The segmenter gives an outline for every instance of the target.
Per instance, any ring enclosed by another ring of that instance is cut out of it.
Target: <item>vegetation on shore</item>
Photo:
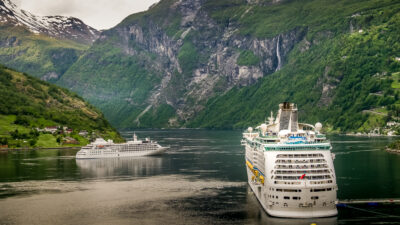
[[[20,73],[2,66],[0,66],[0,144],[3,147],[46,147],[69,146],[78,146],[87,144],[89,139],[100,136],[108,139],[112,139],[117,142],[123,140],[118,132],[113,128],[109,124],[104,118],[101,112],[86,102],[79,96],[67,90],[40,80],[25,74]]]
[[[388,148],[393,150],[397,150],[400,151],[400,140],[397,140],[393,142],[388,145]]]

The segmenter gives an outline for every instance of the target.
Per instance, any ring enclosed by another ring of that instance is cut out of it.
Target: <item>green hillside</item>
[[[60,40],[40,34],[40,35],[32,33],[23,27],[6,24],[0,24],[0,63],[9,67],[25,72],[34,76],[40,78],[53,82],[59,79],[66,71],[79,57],[90,46],[67,40]]]
[[[174,127],[241,128],[256,124],[264,120],[271,110],[276,111],[280,102],[289,101],[297,103],[300,109],[300,118],[308,122],[324,122],[330,130],[366,132],[378,127],[383,127],[387,121],[397,120],[400,109],[399,101],[400,51],[399,44],[400,2],[392,0],[379,1],[375,0],[352,1],[314,0],[255,1],[235,0],[210,1],[202,2],[198,11],[193,11],[195,19],[185,26],[185,14],[191,13],[188,7],[197,8],[196,2],[179,3],[173,0],[164,0],[145,12],[131,15],[116,27],[103,33],[104,37],[93,45],[66,73],[59,83],[79,93],[102,110],[112,123],[121,128],[148,127]],[[257,49],[250,50],[251,44],[244,47],[249,39],[255,41],[266,40],[269,44],[291,32],[299,38],[287,39],[280,43],[282,52],[288,52],[282,56],[282,68],[274,73],[273,66],[277,65],[276,52],[260,55]],[[263,77],[255,82],[247,81],[250,85],[233,84],[231,75],[243,68],[262,68],[269,65],[273,68],[263,71]],[[233,69],[221,70],[218,60],[212,58],[217,52],[218,45],[225,45],[225,55],[238,54],[237,60],[230,65]],[[199,83],[196,71],[211,71],[211,78]],[[168,73],[172,76],[165,81],[164,76]],[[168,49],[168,55],[163,54],[162,49]],[[231,41],[220,41],[229,36]],[[239,41],[243,46],[236,46]]]
[[[61,78],[59,84],[65,86],[78,93],[93,104],[100,108],[110,122],[120,128],[124,128],[126,121],[133,121],[140,112],[145,109],[144,103],[156,83],[160,82],[160,75],[153,72],[143,61],[145,59],[151,61],[152,55],[144,53],[139,56],[129,56],[124,53],[122,47],[113,44],[121,42],[118,36],[112,36],[111,40],[101,42],[101,44],[95,43],[74,65],[70,67],[65,76]]]
[[[0,145],[7,145],[10,147],[51,147],[77,145],[84,145],[88,143],[89,139],[99,136],[117,141],[123,141],[118,132],[104,119],[102,113],[75,94],[67,90],[10,69],[0,66]],[[51,127],[56,125],[59,129],[53,134],[43,130],[47,127]],[[70,134],[64,131],[62,133],[62,127],[72,129]],[[79,135],[78,133],[85,130],[88,132],[88,135]],[[80,142],[70,143],[66,140],[74,140]]]
[[[3,31],[0,35],[0,62],[38,77],[45,77],[75,92],[100,109],[111,124],[121,129],[193,127],[214,128],[242,128],[255,125],[266,118],[271,110],[275,112],[280,102],[290,101],[299,105],[301,120],[311,123],[321,121],[332,132],[369,132],[377,128],[382,128],[390,121],[400,121],[400,45],[400,2],[396,0],[194,0],[162,0],[147,11],[131,15],[114,28],[102,32],[101,37],[90,47],[74,43],[31,34],[18,27],[0,27]]]
[[[399,1],[285,1],[281,4],[256,8],[244,18],[237,21],[241,28],[240,33],[261,36],[270,36],[298,26],[305,27],[309,30],[306,39],[299,43],[290,54],[284,67],[279,71],[264,78],[254,86],[232,89],[227,93],[209,100],[205,110],[199,113],[189,126],[194,127],[223,128],[240,128],[256,124],[264,120],[270,110],[276,111],[279,102],[288,101],[298,103],[300,111],[300,119],[310,122],[325,121],[331,129],[342,131],[353,131],[366,132],[377,127],[383,127],[390,120],[398,120],[400,108],[398,79],[400,74],[400,6]],[[226,7],[221,1],[208,3],[215,18],[221,22],[235,20],[232,11],[243,10],[244,6]]]

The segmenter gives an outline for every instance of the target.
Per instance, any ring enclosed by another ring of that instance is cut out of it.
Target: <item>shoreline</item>
[[[338,134],[341,135],[348,136],[363,137],[397,137],[400,135],[392,135],[376,134],[356,134],[350,133],[346,133],[344,134]]]
[[[386,149],[385,147],[385,151],[389,152],[390,153],[395,153],[400,154],[400,150],[398,149],[392,149],[387,147]]]
[[[81,147],[77,146],[79,147],[64,147],[60,146],[62,147],[43,147],[27,148],[0,148],[0,152],[5,151],[3,152],[8,151],[15,151],[13,150],[17,151],[30,150],[50,150],[67,149],[80,149]]]

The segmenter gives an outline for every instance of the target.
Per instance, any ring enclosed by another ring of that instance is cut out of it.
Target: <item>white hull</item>
[[[133,157],[150,156],[163,154],[168,148],[164,147],[161,148],[157,150],[146,151],[126,152],[111,152],[113,153],[107,152],[102,152],[102,154],[90,155],[91,154],[83,155],[77,155],[76,158],[79,159],[89,159],[108,158],[112,158],[129,157]]]
[[[337,216],[338,212],[335,206],[327,209],[321,209],[310,207],[312,208],[296,208],[298,207],[290,208],[284,208],[276,206],[267,207],[267,198],[263,198],[263,193],[267,193],[268,186],[266,185],[264,186],[251,181],[252,173],[247,167],[247,174],[249,179],[248,183],[251,189],[258,201],[266,212],[270,215],[275,217],[288,218],[317,218]],[[261,190],[262,191],[258,191],[258,189]]]

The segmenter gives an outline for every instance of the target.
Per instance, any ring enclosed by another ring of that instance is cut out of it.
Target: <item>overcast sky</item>
[[[14,0],[21,8],[34,14],[43,16],[56,15],[73,16],[82,20],[87,24],[97,29],[105,29],[110,28],[116,25],[129,15],[138,12],[147,10],[149,6],[159,1],[160,0]]]

